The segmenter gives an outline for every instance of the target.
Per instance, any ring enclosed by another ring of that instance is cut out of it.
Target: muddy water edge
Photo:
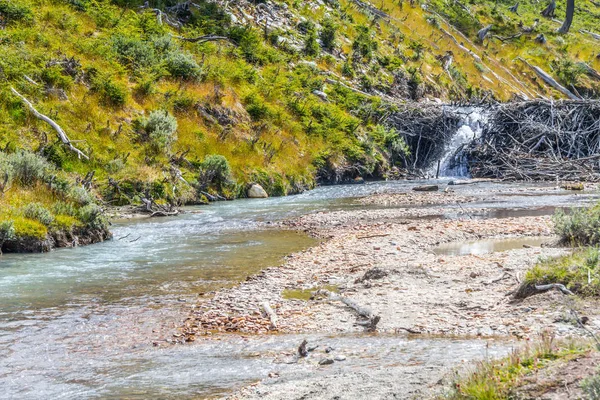
[[[49,254],[4,256],[0,259],[0,384],[3,388],[2,398],[77,398],[100,397],[139,398],[201,398],[218,396],[280,398],[312,393],[312,398],[354,398],[382,387],[379,398],[421,396],[439,391],[450,370],[468,361],[505,354],[514,345],[516,337],[528,337],[559,309],[540,310],[535,304],[513,308],[508,304],[493,305],[515,283],[514,278],[540,255],[560,254],[564,248],[518,248],[482,255],[437,255],[431,250],[444,242],[477,240],[500,237],[543,236],[551,233],[548,216],[554,209],[594,200],[595,191],[575,194],[546,185],[516,185],[484,183],[454,188],[455,193],[425,194],[404,205],[402,199],[416,183],[392,182],[351,186],[327,187],[289,198],[231,202],[189,210],[183,217],[115,223],[113,241],[93,246],[55,251]],[[382,319],[377,333],[365,333],[351,310],[336,302],[317,301],[284,294],[321,287],[328,287],[373,309]],[[279,317],[276,331],[264,323],[259,306],[267,300]],[[305,359],[294,360],[295,349],[302,340],[320,346]],[[381,279],[361,279],[374,266],[386,271]],[[222,319],[254,320],[253,325],[218,325]],[[355,199],[363,196],[395,198],[366,204]],[[557,329],[567,335],[570,327],[557,325]],[[335,361],[330,365],[318,365],[323,358]]]

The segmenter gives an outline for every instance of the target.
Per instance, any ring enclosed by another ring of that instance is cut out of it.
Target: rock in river
[[[258,184],[254,184],[248,189],[247,196],[250,198],[266,198],[269,196],[266,192],[263,188],[263,187]]]

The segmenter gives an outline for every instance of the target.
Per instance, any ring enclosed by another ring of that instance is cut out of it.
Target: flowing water
[[[465,145],[480,137],[487,118],[485,111],[477,107],[468,107],[452,108],[451,106],[451,111],[459,115],[462,120],[458,129],[444,149],[444,153],[439,161],[439,177],[469,177],[467,165],[467,161],[461,151]],[[434,164],[429,172],[429,176],[436,176],[438,164]]]
[[[274,369],[289,381],[303,374],[322,373],[307,365],[273,365],[273,353],[279,350],[293,350],[302,339],[298,336],[274,336],[227,339],[183,346],[154,347],[152,341],[164,341],[172,329],[181,323],[198,297],[208,291],[234,284],[265,267],[278,264],[284,255],[313,245],[316,241],[300,233],[268,229],[271,223],[280,219],[309,212],[363,207],[353,201],[354,197],[382,191],[407,191],[416,182],[384,182],[359,185],[325,187],[296,196],[255,200],[242,200],[189,208],[181,216],[116,223],[113,227],[114,239],[100,244],[33,255],[2,255],[0,261],[0,398],[14,399],[87,398],[107,397],[120,398],[196,398],[216,395],[264,377]],[[311,340],[323,343],[333,343],[349,355],[348,362],[331,370],[341,372],[366,368],[394,368],[401,376],[408,360],[415,359],[428,368],[455,365],[457,359],[481,358],[488,352],[506,352],[506,346],[477,340],[424,339],[412,340],[401,337],[358,336],[344,337],[312,336]],[[560,190],[541,196],[536,191],[520,185],[479,184],[456,187],[459,194],[486,194],[501,186],[512,193],[489,196],[490,202],[464,204],[466,208],[483,206],[500,212],[517,207],[522,210],[571,205],[596,198],[594,193],[574,194]],[[448,218],[457,210],[448,206]]]

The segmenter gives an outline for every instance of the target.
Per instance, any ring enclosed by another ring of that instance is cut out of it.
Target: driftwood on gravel
[[[277,329],[277,323],[278,321],[276,313],[272,309],[267,301],[263,301],[261,304],[261,308],[269,319],[270,321],[270,328],[273,329]]]
[[[357,321],[357,324],[365,327],[369,331],[375,331],[376,327],[380,320],[380,316],[374,314],[370,308],[361,306],[352,299],[338,295],[325,289],[320,289],[313,293],[313,297],[317,298],[322,296],[331,301],[340,301],[353,310],[362,320]]]
[[[561,292],[566,295],[574,295],[574,293],[567,288],[562,284],[556,283],[541,285],[537,285],[527,282],[523,282],[517,289],[513,294],[513,299],[517,300],[521,300],[534,295],[546,292],[553,289],[559,290]]]
[[[498,105],[491,113],[480,138],[469,145],[465,150],[469,163],[469,170],[473,177],[514,180],[579,181],[600,181],[600,101],[576,101],[570,100],[556,101],[537,100],[533,101]]]

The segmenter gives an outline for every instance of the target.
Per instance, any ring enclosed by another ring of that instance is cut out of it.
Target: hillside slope
[[[244,196],[249,183],[258,182],[273,196],[295,193],[314,186],[316,179],[335,182],[360,176],[397,177],[402,166],[397,155],[407,151],[402,134],[386,127],[385,119],[406,101],[470,101],[565,96],[542,81],[533,68],[541,68],[576,96],[599,97],[600,83],[592,72],[599,70],[598,41],[600,6],[591,0],[579,1],[570,34],[557,34],[561,22],[538,15],[544,5],[534,1],[519,2],[518,14],[508,9],[515,4],[491,1],[464,3],[458,1],[400,2],[385,0],[373,4],[357,0],[258,2],[155,1],[33,0],[0,0],[0,148],[5,157],[32,151],[52,163],[62,177],[78,188],[83,181],[99,202],[110,205],[152,203],[149,208],[171,210],[173,206]],[[23,210],[35,189],[48,193],[39,205],[55,217],[65,213],[53,206],[62,195],[44,177],[26,185],[5,166],[0,198],[0,222],[16,225],[22,237],[30,224],[44,224],[36,214]],[[62,141],[50,125],[36,117],[31,107],[56,122],[66,134]],[[491,23],[492,29],[481,42],[478,31]],[[559,2],[555,16],[562,18],[565,5]],[[39,238],[56,228],[37,229]],[[67,214],[77,220],[83,218],[77,210]]]

